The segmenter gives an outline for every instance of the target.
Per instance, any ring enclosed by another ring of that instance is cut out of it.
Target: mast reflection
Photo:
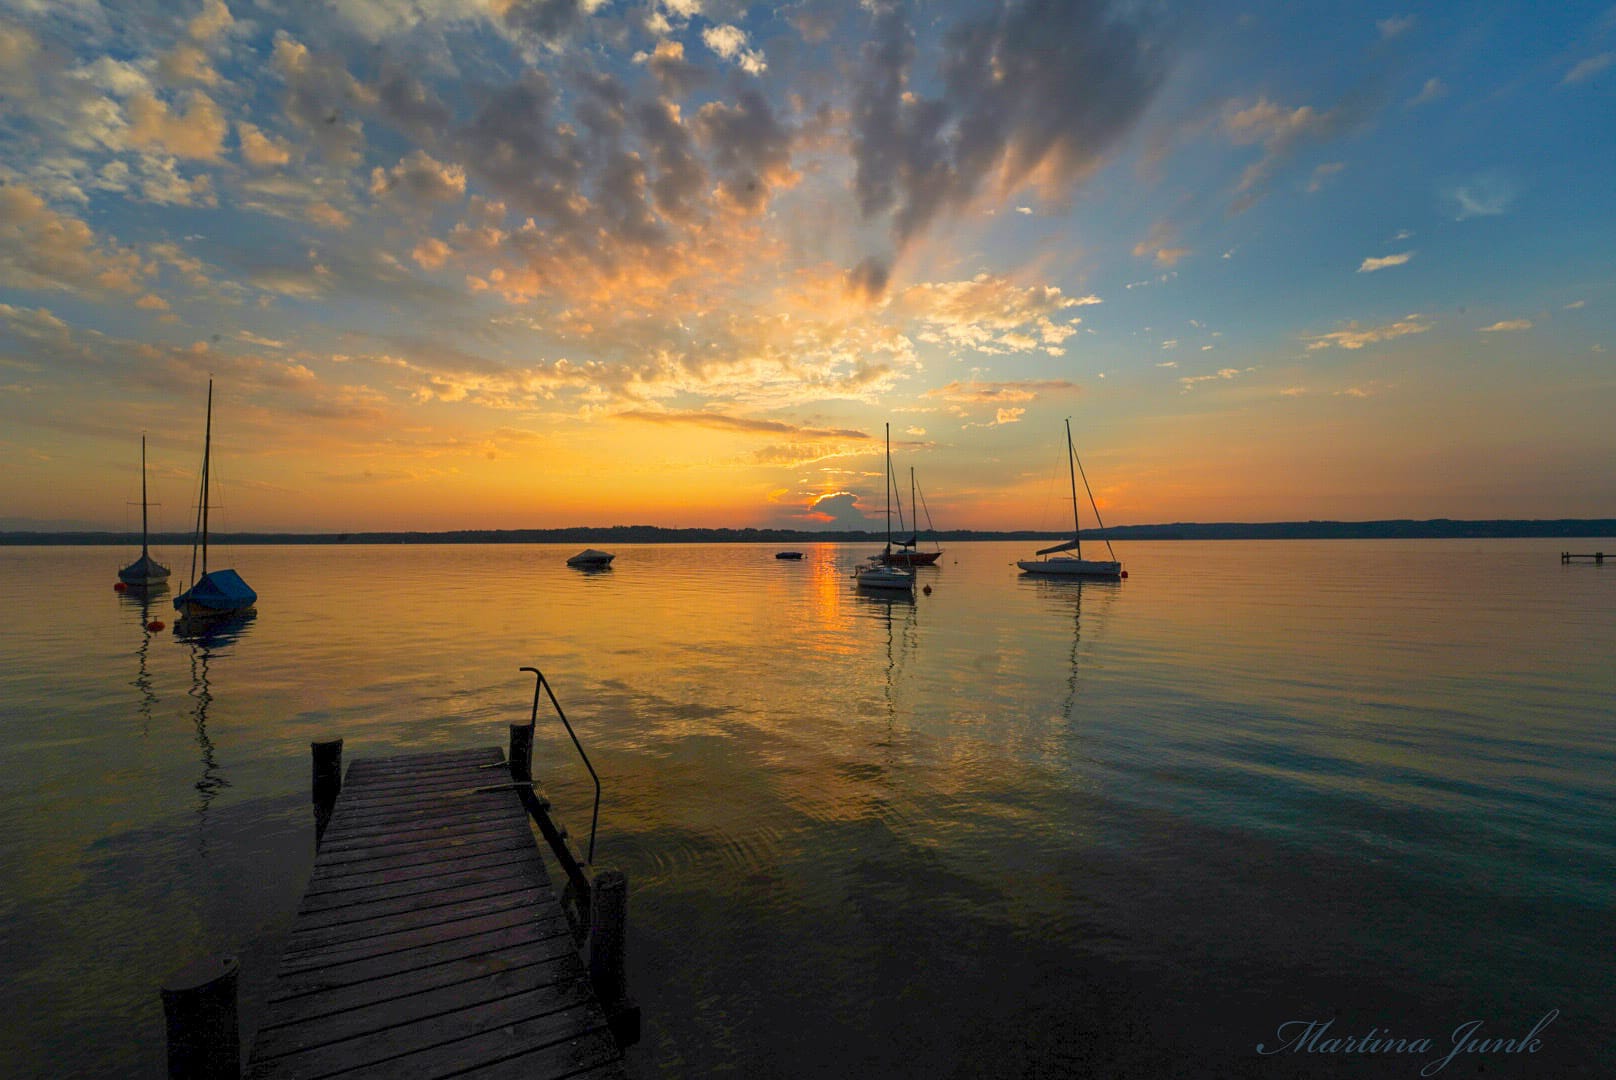
[[[135,652],[137,659],[137,674],[129,684],[137,690],[137,711],[140,717],[142,738],[148,736],[154,708],[158,700],[148,663],[151,644],[154,637],[152,603],[154,595],[166,591],[166,584],[144,588],[130,588],[118,594],[120,605],[136,614],[142,633],[141,642]]]
[[[188,693],[192,700],[192,712],[202,772],[193,786],[198,794],[197,814],[200,820],[205,819],[213,799],[231,783],[218,766],[214,745],[207,728],[208,714],[213,701],[209,668],[215,660],[222,659],[247,630],[256,617],[255,610],[224,617],[199,620],[182,618],[175,623],[175,637],[189,647],[192,685]]]

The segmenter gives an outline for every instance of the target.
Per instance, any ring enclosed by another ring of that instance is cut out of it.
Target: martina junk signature
[[[1559,1009],[1551,1009],[1522,1037],[1487,1037],[1480,1034],[1483,1020],[1468,1020],[1454,1029],[1447,1044],[1441,1045],[1431,1038],[1398,1038],[1374,1026],[1364,1035],[1340,1035],[1330,1032],[1335,1020],[1294,1020],[1280,1024],[1276,1030],[1277,1044],[1257,1043],[1256,1052],[1265,1056],[1284,1053],[1343,1054],[1404,1054],[1431,1057],[1420,1070],[1420,1076],[1436,1076],[1460,1054],[1534,1054],[1542,1047],[1540,1035],[1559,1015]]]

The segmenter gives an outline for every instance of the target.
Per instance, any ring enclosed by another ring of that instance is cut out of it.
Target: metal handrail
[[[536,683],[530,723],[536,730],[537,711],[539,703],[539,692],[541,688],[547,693],[554,709],[568,733],[594,783],[595,793],[587,860],[592,866],[600,798],[600,781],[573,729],[558,702],[548,681],[539,669],[524,665],[519,670],[536,674]]]

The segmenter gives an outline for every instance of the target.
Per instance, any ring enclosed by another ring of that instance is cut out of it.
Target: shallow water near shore
[[[629,1052],[631,1076],[1418,1076],[1468,1022],[1475,1038],[1535,1037],[1537,1049],[1471,1048],[1437,1075],[1607,1075],[1616,1069],[1616,997],[1608,987],[1608,931],[1616,909],[1615,566],[1560,565],[1560,549],[1593,550],[1601,540],[1137,542],[1117,547],[1131,577],[1120,584],[1040,581],[1015,570],[1033,544],[952,544],[912,601],[860,595],[850,577],[868,546],[804,544],[801,563],[753,545],[631,545],[602,573],[573,571],[556,545],[236,547],[223,556],[261,595],[256,616],[230,633],[195,642],[144,629],[151,616],[172,623],[169,595],[119,596],[110,588],[129,551],[105,548],[0,548],[0,586],[19,602],[1,631],[0,957],[5,1059],[16,1075],[158,1076],[164,1068],[159,981],[183,962],[219,952],[241,956],[247,1039],[313,857],[309,741],[343,737],[346,758],[500,744],[532,706],[531,664],[549,677],[603,780],[597,862],[630,878],[629,980],[645,1014],[645,1038]],[[587,833],[591,787],[563,731],[541,711],[534,766],[570,827]],[[1374,1040],[1430,1040],[1428,1052],[1379,1049]],[[1316,1022],[1323,1035],[1287,1041],[1284,1024]]]

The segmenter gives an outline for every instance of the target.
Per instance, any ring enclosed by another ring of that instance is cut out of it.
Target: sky
[[[155,529],[188,530],[195,516],[209,379],[213,386],[212,520],[215,530],[360,531],[597,526],[875,528],[886,520],[885,440],[907,518],[911,470],[938,529],[1062,529],[1071,523],[1065,420],[1104,522],[1616,517],[1616,176],[1616,8],[1607,3],[831,2],[751,4],[696,0],[0,0],[0,528],[138,527],[143,434]]]

